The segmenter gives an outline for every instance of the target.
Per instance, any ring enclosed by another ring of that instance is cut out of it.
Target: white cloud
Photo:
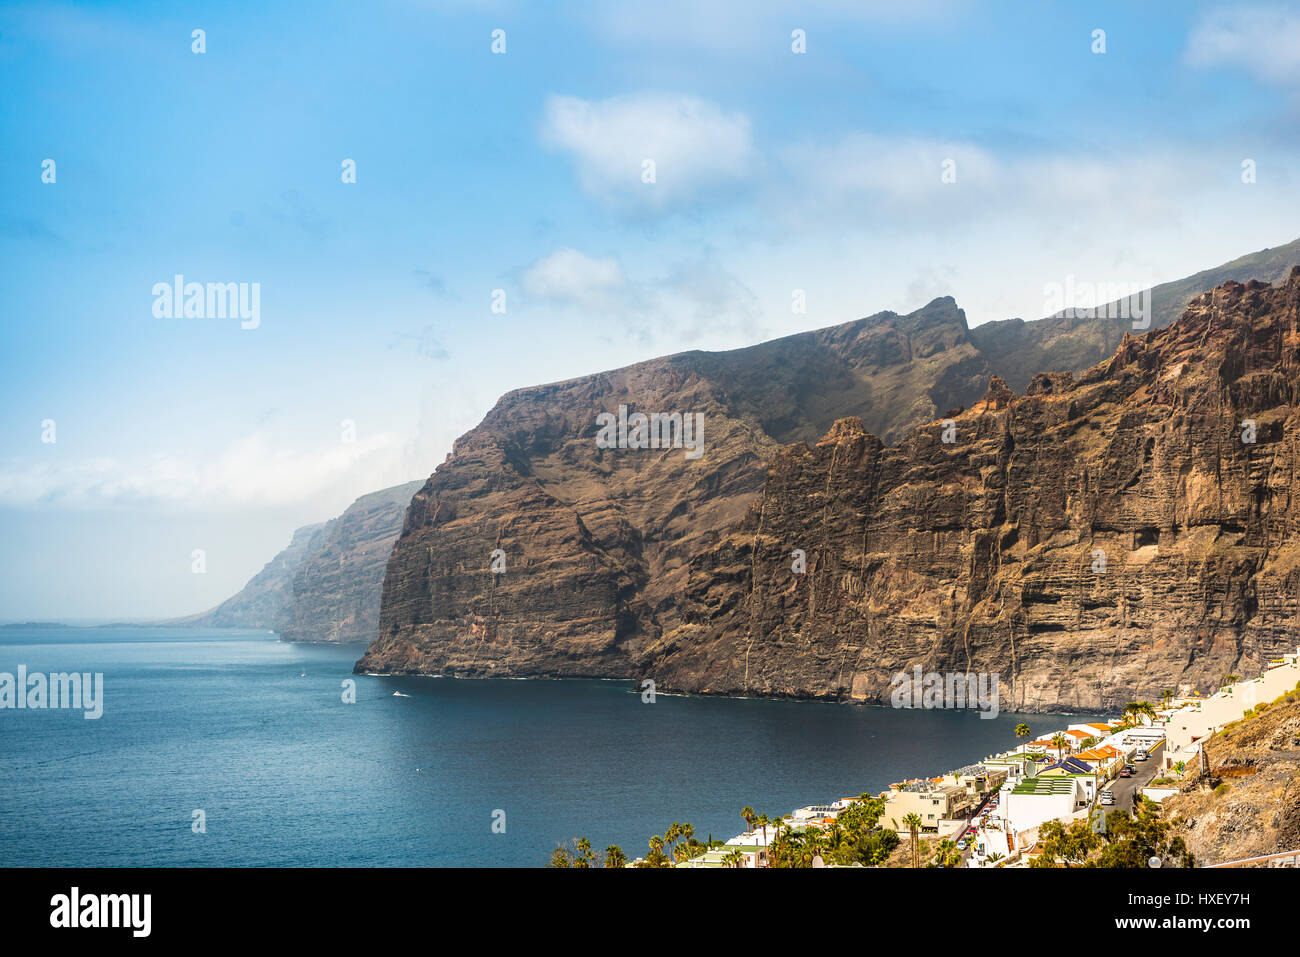
[[[735,184],[749,175],[755,160],[749,119],[741,113],[727,113],[714,103],[693,97],[647,94],[596,101],[552,94],[546,101],[542,130],[543,143],[572,155],[583,190],[596,199],[632,208],[662,210],[704,191]],[[643,182],[644,161],[654,162],[655,183]]]
[[[665,334],[687,341],[695,341],[707,333],[736,331],[755,336],[759,329],[759,310],[756,295],[709,252],[671,264],[664,274],[637,280],[629,279],[616,257],[593,258],[573,248],[561,247],[522,271],[521,281],[526,294],[557,306],[601,313],[600,318],[622,323],[625,330],[648,342],[657,334]]]
[[[834,143],[801,145],[784,150],[782,157],[789,170],[807,186],[834,196],[866,195],[886,198],[895,203],[925,202],[931,199],[945,201],[959,194],[954,185],[966,190],[985,190],[997,183],[1000,164],[985,150],[972,144],[912,137],[894,137],[864,133],[852,133]],[[957,183],[943,183],[944,164],[951,161]]]
[[[1221,159],[1178,152],[1088,149],[1002,156],[972,142],[857,132],[830,143],[814,143],[787,148],[778,155],[788,179],[768,201],[788,224],[821,228],[827,220],[849,221],[865,229],[909,230],[917,226],[1032,219],[1040,223],[1064,222],[1070,227],[1183,214],[1188,195],[1226,182]],[[953,182],[944,182],[945,168],[953,171]]]
[[[556,250],[529,267],[522,275],[522,284],[525,292],[531,297],[598,308],[609,306],[627,285],[622,269],[613,257],[595,259],[571,248],[565,247]]]
[[[1201,67],[1235,66],[1268,83],[1283,86],[1300,84],[1300,11],[1273,5],[1235,5],[1215,8],[1203,16],[1191,33],[1185,55],[1190,64]]]
[[[83,509],[141,506],[162,506],[206,510],[299,504],[321,499],[345,504],[358,494],[399,483],[410,478],[401,468],[403,445],[401,437],[393,434],[358,435],[354,441],[305,450],[287,448],[263,431],[234,441],[209,458],[188,459],[160,453],[133,462],[104,457],[64,463],[10,463],[0,468],[0,507],[56,506]]]

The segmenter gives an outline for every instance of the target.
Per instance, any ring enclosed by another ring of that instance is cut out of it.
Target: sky
[[[953,295],[971,323],[1045,315],[1049,284],[1151,286],[1300,236],[1300,4],[1172,3],[1056,5],[958,0],[519,2],[43,3],[0,5],[0,262],[0,620],[150,619],[199,612],[231,595],[287,543],[294,528],[338,515],[357,495],[429,475],[503,393],[689,349],[728,349]],[[183,282],[244,284],[249,317],[171,314],[166,286]]]

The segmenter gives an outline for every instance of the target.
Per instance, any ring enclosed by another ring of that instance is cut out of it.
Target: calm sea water
[[[1037,734],[1065,726],[1061,716],[1007,714],[985,721],[972,712],[908,711],[815,703],[661,696],[644,705],[630,682],[474,680],[356,677],[356,704],[343,703],[341,686],[362,648],[285,644],[266,632],[88,628],[84,629],[0,629],[0,672],[103,672],[105,680],[104,714],[88,721],[78,711],[0,711],[0,866],[357,866],[544,865],[557,842],[585,834],[599,850],[614,842],[634,857],[673,821],[691,821],[699,836],[730,837],[744,828],[738,812],[748,804],[767,814],[885,787],[892,781],[922,773],[939,774],[1015,743],[1014,726],[1023,719]],[[193,810],[206,811],[206,834],[191,831]],[[505,810],[506,833],[491,830],[496,810]]]

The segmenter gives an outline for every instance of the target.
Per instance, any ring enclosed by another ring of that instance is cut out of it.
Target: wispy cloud
[[[438,297],[453,299],[458,298],[448,288],[444,279],[427,269],[419,268],[412,271],[423,287]]]
[[[634,210],[666,210],[712,190],[736,184],[747,177],[756,159],[749,118],[742,113],[725,111],[715,103],[695,97],[647,94],[594,101],[554,94],[546,100],[541,135],[545,145],[569,154],[574,160],[582,189],[596,200]],[[648,180],[652,163],[653,183]]]
[[[577,305],[590,308],[607,308],[616,304],[625,296],[628,284],[621,268],[614,257],[594,258],[570,247],[562,247],[539,260],[523,272],[521,279],[524,292],[533,298]]]
[[[1206,12],[1192,30],[1185,53],[1186,62],[1198,67],[1236,67],[1269,84],[1288,87],[1300,85],[1300,10],[1276,5],[1241,4],[1217,7]]]
[[[101,508],[155,506],[209,510],[299,504],[321,498],[356,495],[355,489],[376,489],[402,481],[406,473],[400,466],[404,437],[389,433],[360,434],[354,440],[312,449],[290,449],[266,432],[253,433],[228,445],[208,458],[188,458],[162,453],[133,461],[104,457],[79,461],[48,463],[27,461],[0,465],[0,506],[22,508],[39,506],[93,510]]]
[[[1152,147],[1140,150],[1108,150],[1098,145],[1086,151],[998,152],[974,142],[854,132],[831,142],[813,142],[783,149],[778,155],[785,179],[769,199],[769,207],[793,225],[821,228],[828,221],[848,221],[868,229],[912,230],[918,223],[951,225],[975,221],[1033,219],[1048,227],[1062,217],[1075,224],[1138,217],[1175,217],[1185,212],[1190,196],[1232,182],[1236,161]]]
[[[629,278],[616,257],[594,257],[565,246],[535,262],[521,273],[522,290],[530,297],[557,307],[578,309],[594,317],[619,323],[625,331],[648,343],[661,333],[688,342],[697,340],[707,332],[738,332],[753,338],[761,331],[759,302],[753,291],[710,253],[670,264],[663,274],[635,280]]]

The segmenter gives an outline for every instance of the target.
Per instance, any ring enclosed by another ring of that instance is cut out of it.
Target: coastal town
[[[630,860],[617,853],[604,866],[651,866],[747,868],[789,865],[791,845],[808,848],[802,867],[868,866],[859,859],[845,865],[823,857],[820,847],[841,845],[847,817],[870,804],[874,823],[868,830],[887,836],[872,861],[883,864],[888,851],[898,848],[906,866],[1028,868],[1042,854],[1044,834],[1085,824],[1100,833],[1111,810],[1136,814],[1146,800],[1158,805],[1194,777],[1208,771],[1203,743],[1213,734],[1300,689],[1300,647],[1297,652],[1272,659],[1255,679],[1225,674],[1218,691],[1204,696],[1189,688],[1164,692],[1159,703],[1132,701],[1116,719],[1073,722],[1051,734],[1034,736],[1025,724],[1015,726],[1016,746],[945,774],[896,782],[878,795],[865,794],[809,805],[772,819],[744,808],[745,830],[727,840],[699,843],[688,825],[674,824],[666,835],[650,839],[651,855]],[[562,847],[551,862],[557,866],[586,866]],[[584,854],[594,859],[583,840]]]

